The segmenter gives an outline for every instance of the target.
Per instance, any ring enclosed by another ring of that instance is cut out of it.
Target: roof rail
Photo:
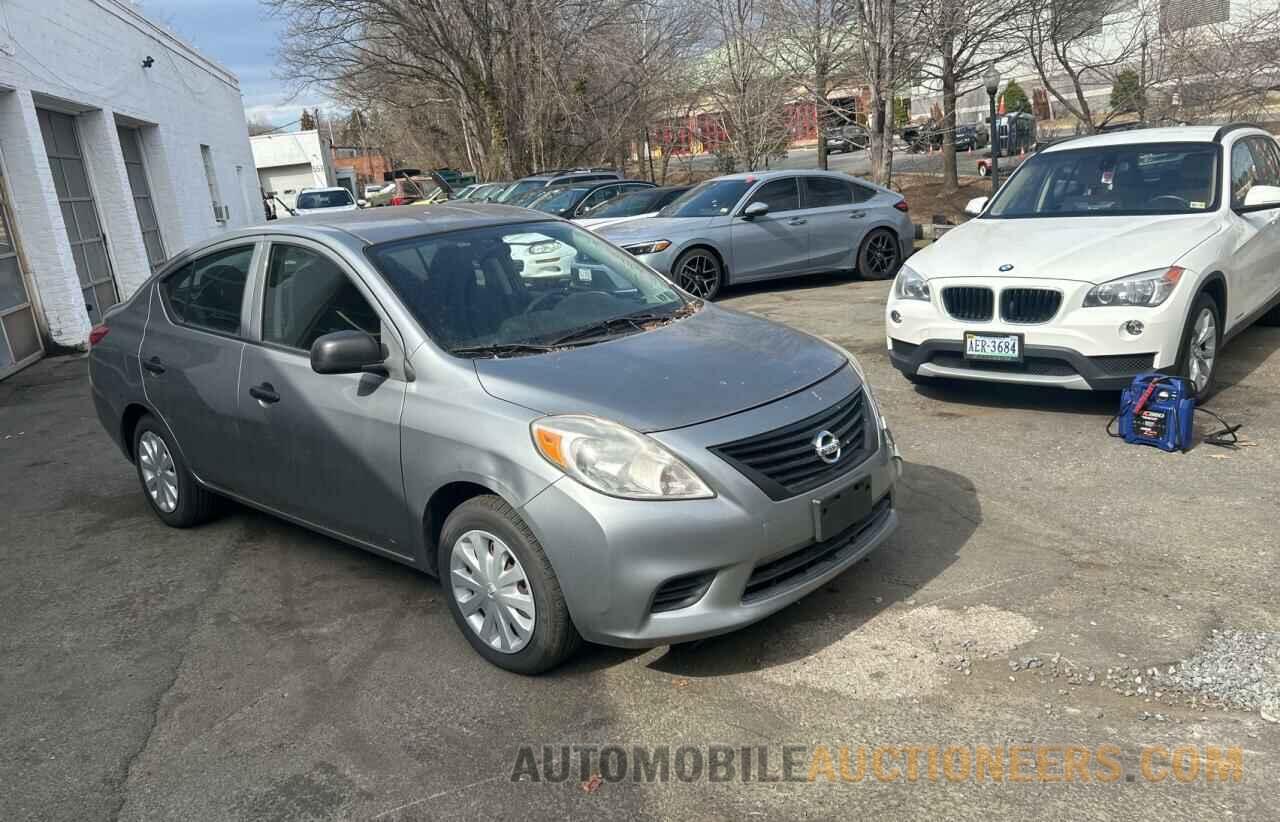
[[[1236,122],[1221,126],[1215,133],[1213,137],[1213,142],[1221,142],[1224,137],[1232,131],[1247,128],[1252,128],[1267,131],[1263,127],[1255,123],[1243,122]]]

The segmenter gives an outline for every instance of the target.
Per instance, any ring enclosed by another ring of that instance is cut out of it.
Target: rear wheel
[[[858,253],[857,270],[864,280],[884,280],[895,276],[901,262],[901,251],[896,234],[886,229],[873,229],[864,239]]]
[[[1190,382],[1198,400],[1204,400],[1213,393],[1218,350],[1221,345],[1222,333],[1219,307],[1211,295],[1203,293],[1197,297],[1184,332],[1179,361],[1178,373]]]
[[[723,267],[719,259],[708,249],[694,248],[680,255],[672,268],[672,277],[678,286],[693,296],[710,301],[715,299],[722,287],[724,278]]]
[[[184,528],[200,524],[212,518],[216,512],[218,497],[199,484],[187,467],[168,430],[154,417],[148,414],[140,419],[134,431],[133,450],[137,470],[142,489],[152,509],[163,522],[172,527]]]

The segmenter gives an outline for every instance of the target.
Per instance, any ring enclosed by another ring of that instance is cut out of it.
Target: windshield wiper
[[[550,345],[526,343],[504,343],[487,345],[466,346],[449,349],[450,353],[458,356],[469,357],[493,357],[498,358],[549,352],[555,349]]]
[[[571,343],[584,343],[590,341],[603,341],[610,338],[609,332],[620,329],[644,330],[647,324],[655,322],[669,322],[692,313],[697,308],[692,304],[687,304],[674,311],[665,313],[658,313],[646,311],[623,315],[606,319],[571,331],[555,339],[548,341],[548,345],[559,346]]]

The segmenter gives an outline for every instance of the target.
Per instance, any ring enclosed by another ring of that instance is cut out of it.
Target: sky
[[[305,91],[295,98],[287,81],[276,77],[276,55],[284,22],[270,16],[269,11],[259,0],[142,0],[138,4],[148,17],[168,27],[207,56],[228,68],[238,76],[247,118],[262,119],[280,127],[299,118],[303,107],[312,108],[326,105],[323,95],[315,91]]]

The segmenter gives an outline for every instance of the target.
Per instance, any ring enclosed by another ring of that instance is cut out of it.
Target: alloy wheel
[[[719,288],[720,271],[717,261],[705,252],[694,252],[683,259],[676,273],[676,282],[684,290],[694,296],[703,299],[710,299]]]
[[[178,506],[178,485],[174,460],[164,440],[153,431],[144,431],[139,439],[138,450],[138,461],[146,491],[157,508],[164,513],[172,513]]]
[[[535,625],[536,610],[528,577],[515,553],[497,536],[481,529],[465,532],[455,543],[450,554],[449,586],[465,622],[486,645],[501,653],[515,654],[527,646],[532,637]]]
[[[898,251],[895,238],[887,232],[878,232],[868,239],[864,257],[864,275],[868,275],[874,279],[883,279],[892,274],[898,260]]]
[[[1205,307],[1197,317],[1191,331],[1189,342],[1188,374],[1194,385],[1197,393],[1201,393],[1208,387],[1213,371],[1216,355],[1217,336],[1216,321],[1213,311]]]

